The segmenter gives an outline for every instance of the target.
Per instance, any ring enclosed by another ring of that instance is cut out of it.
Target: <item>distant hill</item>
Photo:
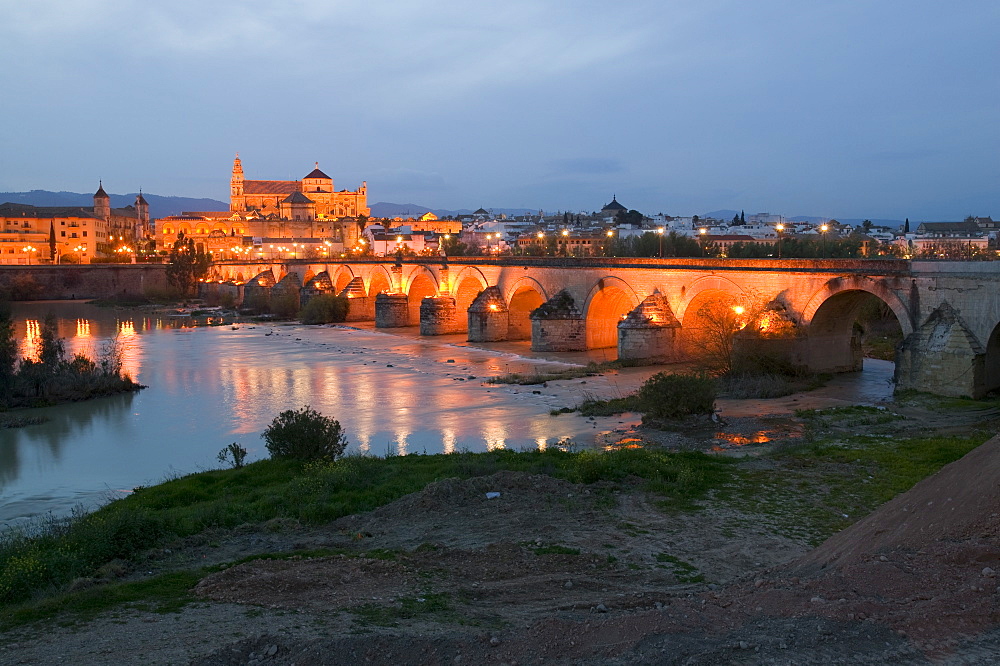
[[[221,201],[205,198],[194,198],[171,196],[165,196],[143,193],[143,196],[149,204],[151,217],[156,218],[179,214],[184,211],[229,211],[229,204]],[[29,192],[0,192],[0,203],[7,202],[39,206],[75,206],[88,207],[93,206],[93,193],[54,192],[42,190],[33,190]],[[119,208],[134,204],[137,193],[129,194],[109,194],[112,207]]]

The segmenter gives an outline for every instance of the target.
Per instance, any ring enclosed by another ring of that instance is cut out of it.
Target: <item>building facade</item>
[[[134,253],[138,243],[150,237],[152,233],[148,204],[141,193],[137,195],[135,204],[122,208],[111,208],[109,196],[101,185],[94,195],[92,207],[41,207],[23,204],[9,203],[0,204],[0,264],[26,265],[40,263],[85,263],[94,258],[111,257],[120,252]]]
[[[359,189],[335,191],[333,179],[319,169],[317,161],[314,170],[299,181],[259,180],[246,180],[238,153],[234,160],[231,178],[231,196],[230,211],[243,213],[255,211],[264,216],[275,215],[292,220],[318,219],[365,216],[371,215],[367,203],[367,183],[363,182]]]

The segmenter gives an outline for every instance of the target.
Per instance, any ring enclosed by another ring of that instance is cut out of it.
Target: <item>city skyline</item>
[[[24,4],[2,1],[9,32],[0,49],[7,62],[19,62],[0,75],[7,94],[0,104],[6,159],[0,167],[0,190],[92,191],[97,178],[125,190],[227,200],[229,183],[221,177],[237,151],[258,178],[301,179],[317,160],[341,190],[369,181],[369,200],[472,209],[484,205],[567,211],[603,204],[614,194],[632,209],[681,215],[725,208],[846,218],[949,219],[1000,213],[1000,183],[995,165],[1000,143],[993,35],[1000,21],[1000,7],[981,0],[944,7],[932,2],[886,3],[843,2],[815,7],[775,0],[749,5],[730,1],[575,5],[515,2],[488,9],[455,2],[323,3],[305,0],[276,7],[264,2],[201,4],[87,0],[67,6],[48,1]]]

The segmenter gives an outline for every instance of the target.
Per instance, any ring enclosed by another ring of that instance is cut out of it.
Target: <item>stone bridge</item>
[[[874,295],[895,314],[905,339],[896,352],[896,388],[910,388],[946,395],[979,397],[1000,386],[1000,262],[877,260],[781,260],[597,258],[391,258],[319,263],[307,260],[215,263],[209,291],[227,291],[243,302],[283,296],[304,301],[316,294],[332,293],[349,297],[349,321],[374,320],[376,327],[419,326],[423,336],[467,332],[469,341],[530,340],[533,351],[567,351],[616,347],[620,358],[678,361],[694,353],[695,341],[729,333],[733,351],[751,350],[815,372],[859,371],[862,359],[856,320],[861,306]]]

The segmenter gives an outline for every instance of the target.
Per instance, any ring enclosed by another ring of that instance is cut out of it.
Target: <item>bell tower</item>
[[[101,219],[106,221],[110,220],[111,211],[110,208],[110,198],[103,188],[103,183],[100,181],[98,190],[94,195],[93,199],[94,203],[94,214]]]
[[[230,211],[241,211],[245,210],[244,186],[244,174],[240,158],[237,152],[233,165],[231,180],[231,202]]]

